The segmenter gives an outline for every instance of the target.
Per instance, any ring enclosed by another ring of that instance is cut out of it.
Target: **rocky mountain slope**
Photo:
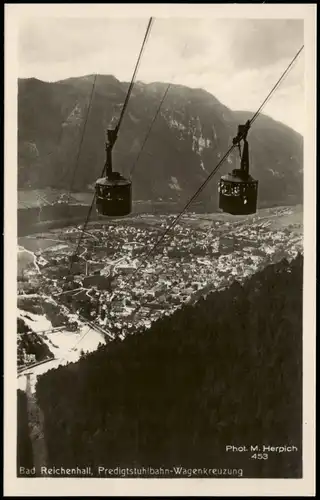
[[[111,124],[115,124],[124,101],[128,85],[109,75],[98,75],[75,178],[73,176],[92,87],[93,75],[49,83],[34,79],[20,79],[18,86],[18,145],[19,189],[51,187],[86,191],[100,175],[105,158],[104,145],[106,128]],[[236,135],[238,123],[244,122],[252,113],[232,111],[222,104],[212,95],[201,89],[192,89],[178,85],[172,85],[168,93],[133,173],[133,199],[144,199],[183,200],[197,189],[232,143],[232,137]],[[266,116],[259,116],[249,134],[251,153],[251,174],[260,180],[259,195],[260,203],[298,203],[302,201],[303,161],[303,139],[298,133]],[[136,160],[167,85],[163,83],[144,84],[139,82],[134,85],[132,94],[114,151],[114,167],[128,176]],[[208,185],[199,198],[213,203],[217,197],[217,176]],[[239,152],[234,151],[219,172],[224,173],[236,167]]]

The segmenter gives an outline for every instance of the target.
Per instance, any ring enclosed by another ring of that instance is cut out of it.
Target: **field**
[[[28,208],[42,206],[47,204],[51,204],[57,202],[61,197],[66,196],[68,192],[64,190],[58,190],[47,188],[48,189],[30,190],[18,190],[18,208]],[[92,193],[88,192],[80,192],[78,193],[73,193],[70,199],[70,204],[76,203],[80,203],[86,205],[90,205],[92,198]]]
[[[44,250],[47,248],[53,247],[59,244],[61,244],[61,240],[56,240],[45,236],[43,237],[36,238],[32,237],[25,237],[19,238],[19,244],[22,246],[26,249],[32,252],[36,252],[40,250]]]

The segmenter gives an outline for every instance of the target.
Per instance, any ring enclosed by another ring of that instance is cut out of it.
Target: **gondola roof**
[[[249,173],[248,176],[246,179],[244,179],[237,175],[234,175],[229,173],[222,176],[221,175],[221,180],[228,182],[237,183],[244,183],[257,182]]]
[[[97,179],[96,184],[112,187],[117,186],[126,186],[132,183],[131,182],[131,181],[127,179],[122,176],[118,177],[120,178],[114,178],[110,179],[106,177],[104,177]]]

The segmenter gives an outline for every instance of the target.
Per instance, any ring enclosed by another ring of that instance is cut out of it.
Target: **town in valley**
[[[241,282],[267,265],[285,258],[290,260],[303,251],[302,231],[303,215],[301,206],[272,208],[259,210],[256,215],[235,217],[220,213],[210,214],[186,213],[166,237],[153,254],[148,255],[175,215],[141,214],[123,218],[99,220],[89,223],[80,240],[82,225],[76,225],[20,237],[18,242],[18,368],[20,372],[29,367],[44,363],[77,360],[82,352],[95,350],[100,343],[112,342],[116,337],[122,339],[142,329],[148,329],[152,323],[164,315],[170,315],[183,304],[192,304],[209,293],[230,286],[234,281]],[[79,242],[79,250],[74,253]]]

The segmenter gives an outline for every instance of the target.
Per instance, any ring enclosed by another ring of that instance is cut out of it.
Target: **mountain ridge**
[[[161,82],[145,83],[137,82],[134,87],[114,151],[114,168],[128,176],[140,153],[139,163],[135,166],[133,180],[133,199],[167,199],[180,200],[188,197],[198,188],[231,144],[239,123],[251,117],[252,113],[244,111],[232,111],[207,91],[179,85],[171,85],[143,150],[140,154],[146,136],[168,84]],[[111,75],[97,75],[96,84],[73,186],[72,180],[87,111],[94,75],[86,75],[48,83],[35,78],[18,79],[18,176],[19,188],[28,189],[51,187],[86,191],[100,174],[105,158],[104,144],[106,128],[114,125],[119,117],[129,82],[121,82]],[[260,180],[259,194],[261,201],[274,203],[281,199],[300,203],[302,198],[303,137],[285,125],[261,114],[248,134],[253,176]],[[204,189],[199,198],[211,204],[217,202],[217,187],[214,181]],[[237,165],[237,152],[233,152],[220,170],[221,175]]]

